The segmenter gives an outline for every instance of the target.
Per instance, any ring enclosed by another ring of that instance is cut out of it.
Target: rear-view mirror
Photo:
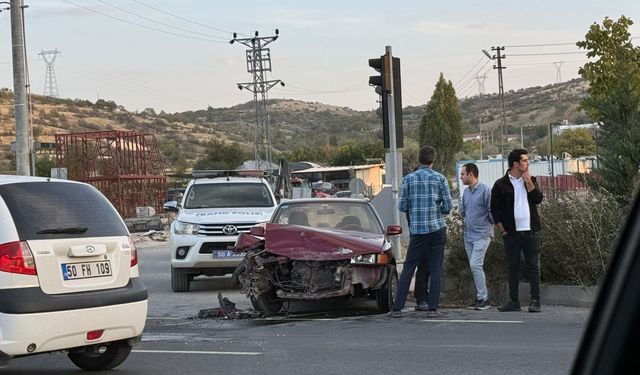
[[[178,212],[179,210],[178,206],[178,202],[174,200],[175,201],[169,201],[165,203],[164,202],[163,208],[165,211],[172,212]]]
[[[264,226],[254,226],[250,228],[249,233],[251,235],[260,237],[264,237],[265,233],[265,229]]]
[[[402,227],[399,225],[389,225],[386,230],[386,234],[390,236],[393,235],[398,235],[402,233]]]

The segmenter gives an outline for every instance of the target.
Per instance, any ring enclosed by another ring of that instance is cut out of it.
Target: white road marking
[[[494,320],[466,320],[446,319],[424,319],[423,322],[430,322],[441,323],[445,322],[454,323],[499,323],[516,324],[520,324],[524,322],[522,321],[516,321]]]
[[[135,349],[131,352],[140,353],[152,353],[175,354],[195,354],[218,355],[238,355],[242,356],[243,355],[248,356],[261,355],[264,353],[258,352],[234,352],[212,351],[191,351],[169,350],[137,350]]]
[[[184,318],[180,317],[147,317],[146,320],[184,320]]]

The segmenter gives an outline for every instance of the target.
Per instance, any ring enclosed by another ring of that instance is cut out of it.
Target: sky
[[[440,74],[453,83],[459,98],[477,95],[483,85],[485,94],[498,92],[497,71],[481,50],[505,45],[503,78],[505,91],[566,81],[578,77],[577,69],[587,61],[584,51],[577,48],[575,42],[583,39],[591,24],[601,22],[606,16],[617,20],[622,14],[637,22],[630,30],[635,46],[640,42],[640,0],[503,1],[357,0],[292,1],[144,0],[24,0],[27,55],[31,92],[43,94],[46,64],[38,53],[58,49],[54,66],[59,96],[64,98],[114,101],[132,112],[147,108],[171,113],[197,109],[228,107],[253,100],[253,93],[237,89],[237,83],[250,82],[253,78],[247,71],[244,46],[239,43],[229,44],[235,31],[241,39],[251,35],[272,36],[278,28],[279,38],[271,43],[272,69],[265,78],[283,80],[285,87],[276,86],[269,91],[268,97],[317,102],[360,110],[376,109],[378,96],[368,84],[368,77],[377,73],[368,66],[368,59],[384,54],[385,46],[391,46],[393,55],[401,60],[403,107],[427,104]],[[0,87],[13,88],[10,15],[7,10],[0,13]]]

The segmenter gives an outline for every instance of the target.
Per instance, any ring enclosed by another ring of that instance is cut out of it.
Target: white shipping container
[[[466,187],[460,179],[460,171],[463,165],[471,162],[477,164],[479,171],[479,181],[491,187],[492,187],[496,180],[503,176],[507,172],[508,164],[507,159],[494,159],[490,160],[463,160],[456,163],[456,178],[459,196],[462,197],[463,192]],[[594,165],[595,159],[581,159],[553,159],[553,176],[577,173],[589,173]],[[530,162],[530,171],[533,176],[551,176],[551,161],[539,161],[535,160]]]

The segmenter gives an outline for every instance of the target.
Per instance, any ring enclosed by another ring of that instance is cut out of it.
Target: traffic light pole
[[[390,75],[389,86],[383,94],[387,96],[387,103],[389,103],[387,112],[389,128],[389,132],[390,154],[393,166],[388,170],[393,172],[391,177],[392,187],[393,219],[394,224],[400,225],[400,216],[398,208],[400,179],[402,169],[398,162],[398,158],[396,134],[396,127],[394,98],[393,79],[393,63],[392,50],[391,46],[385,46],[385,59],[387,59],[388,73]],[[399,260],[401,256],[401,247],[400,236],[393,236],[394,248],[394,257]]]
[[[403,134],[402,119],[400,59],[392,56],[391,46],[386,46],[384,55],[379,58],[373,58],[368,61],[369,66],[381,74],[369,77],[369,85],[375,87],[375,92],[381,96],[381,104],[383,124],[383,137],[384,147],[390,150],[385,156],[386,166],[386,183],[391,183],[391,195],[392,213],[391,224],[400,225],[400,214],[398,208],[399,188],[402,175],[402,165],[397,148],[403,146]],[[394,256],[399,260],[401,255],[400,236],[393,236],[392,240],[394,245]]]

